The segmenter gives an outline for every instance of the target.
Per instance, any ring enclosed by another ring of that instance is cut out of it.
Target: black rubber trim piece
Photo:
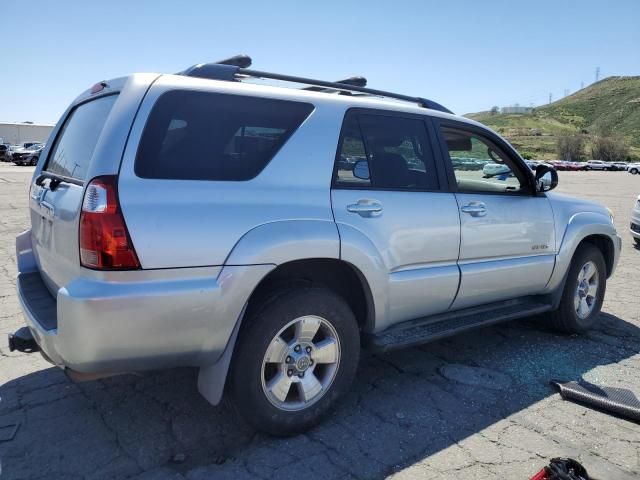
[[[56,300],[51,294],[45,285],[39,272],[32,272],[30,273],[22,273],[18,275],[18,287],[21,293],[26,306],[35,319],[44,329],[49,331],[57,329],[57,304]]]
[[[522,298],[499,302],[431,316],[408,321],[395,325],[379,333],[365,335],[363,340],[366,347],[375,352],[382,352],[422,344],[475,328],[482,327],[502,322],[543,313],[551,308],[550,304],[541,303],[531,296]]]
[[[559,389],[561,397],[566,400],[570,400],[609,413],[640,423],[640,401],[632,391],[623,388],[607,387],[601,387],[582,380],[578,382],[574,381],[565,382],[553,380],[549,383]]]

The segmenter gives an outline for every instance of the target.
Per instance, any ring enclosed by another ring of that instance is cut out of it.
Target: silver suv
[[[238,411],[257,429],[279,435],[298,433],[314,425],[335,401],[348,390],[356,373],[361,345],[377,352],[419,344],[474,328],[540,313],[553,325],[564,332],[583,332],[596,323],[608,279],[617,264],[621,242],[605,206],[548,192],[558,183],[553,168],[542,164],[534,174],[507,141],[479,123],[454,115],[433,101],[365,88],[362,77],[335,83],[250,70],[246,56],[219,63],[198,65],[176,75],[140,74],[101,82],[79,96],[63,115],[41,155],[30,190],[31,229],[17,237],[18,292],[28,325],[9,337],[11,349],[40,351],[50,362],[65,369],[74,380],[85,380],[118,373],[178,366],[199,367],[198,389],[214,405],[226,391]],[[463,169],[461,160],[503,165],[498,175],[485,175],[482,169]],[[266,80],[310,85],[303,89],[264,85]]]

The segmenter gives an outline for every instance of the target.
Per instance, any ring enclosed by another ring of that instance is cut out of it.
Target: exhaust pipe
[[[33,337],[30,330],[26,327],[22,327],[12,334],[8,334],[8,344],[10,352],[17,351],[28,353],[38,352],[41,349]]]

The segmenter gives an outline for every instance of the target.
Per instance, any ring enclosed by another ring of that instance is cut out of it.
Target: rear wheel
[[[575,253],[569,270],[561,302],[557,310],[550,314],[551,325],[558,330],[569,333],[582,333],[588,330],[594,325],[601,308],[606,288],[606,265],[601,251],[596,247],[590,244],[583,244]]]
[[[637,247],[640,247],[640,238],[634,238],[635,243]]]
[[[358,326],[354,316],[345,300],[330,290],[316,287],[299,287],[271,297],[255,310],[243,328],[230,370],[230,393],[235,407],[244,419],[258,430],[278,436],[290,435],[304,432],[319,422],[323,415],[351,386],[357,368],[360,347]]]
[[[30,165],[32,166],[36,166],[38,162],[38,159],[39,158],[35,157],[31,159]]]
[[[639,173],[639,170],[637,168],[633,168],[629,170],[631,174],[635,174],[634,175]]]

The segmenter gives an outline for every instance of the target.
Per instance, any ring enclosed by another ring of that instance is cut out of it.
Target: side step
[[[425,343],[453,335],[468,330],[541,313],[552,309],[551,305],[537,300],[533,297],[526,297],[521,299],[517,299],[494,303],[407,321],[389,328],[377,334],[370,334],[365,337],[364,342],[366,347],[377,352],[382,352]]]

